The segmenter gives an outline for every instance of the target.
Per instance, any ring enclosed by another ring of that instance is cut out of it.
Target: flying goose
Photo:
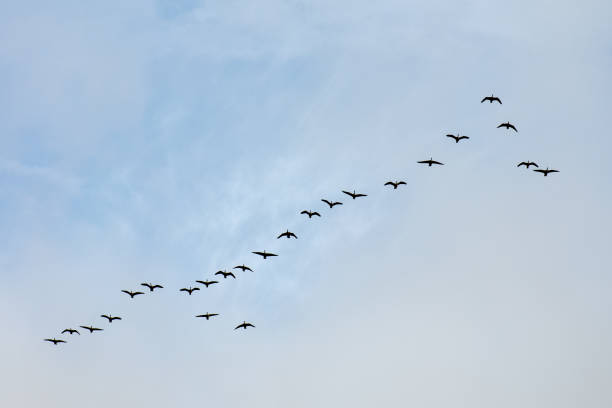
[[[113,320],[122,320],[121,317],[114,316],[110,315],[106,315],[104,314],[100,316],[107,319],[109,323],[112,323]]]
[[[287,231],[281,234],[276,238],[279,239],[284,236],[286,236],[288,240],[289,239],[292,237],[296,238],[297,240],[297,236],[293,233],[288,230]]]
[[[244,265],[244,264],[242,265],[236,266],[232,269],[241,269],[244,273],[247,269],[248,270],[252,272],[254,271],[249,267]]]
[[[243,323],[236,326],[234,330],[239,329],[237,328],[242,328],[246,330],[248,328],[246,327],[251,327],[255,328],[256,327],[252,324],[245,321],[243,321]]]
[[[253,254],[256,254],[261,256],[265,259],[268,257],[279,256],[276,254],[272,253],[268,253],[264,250],[263,252],[257,251],[252,251]]]
[[[495,101],[499,102],[499,104],[502,104],[501,100],[497,97],[496,98],[493,94],[489,97],[490,96],[485,97],[481,100],[481,104],[482,103],[486,101],[488,101],[491,103],[493,103]]]
[[[528,162],[523,161],[518,164],[517,167],[519,167],[523,165],[528,169],[529,169],[529,167],[533,165],[533,166],[538,167],[538,166],[535,162],[527,161]]]
[[[397,189],[399,185],[406,185],[406,182],[402,181],[397,181],[395,182],[389,181],[384,184],[385,186],[388,185],[394,186],[392,187],[395,189]]]
[[[201,290],[197,287],[192,287],[188,288],[182,288],[178,291],[184,291],[188,293],[190,295],[192,295],[192,292],[198,290],[198,291]]]
[[[143,292],[138,291],[134,292],[126,290],[121,290],[121,292],[128,294],[133,300],[134,296],[144,294]]]
[[[205,313],[207,314],[197,315],[195,316],[198,317],[203,317],[207,319],[205,320],[209,320],[210,317],[216,316],[219,314],[215,313]]]
[[[235,279],[236,279],[235,275],[231,272],[223,271],[220,270],[216,272],[215,275],[223,275],[224,280],[225,279],[229,276],[231,276]]]
[[[304,210],[299,214],[304,214],[308,215],[309,218],[311,218],[316,215],[316,216],[321,217],[321,216],[318,212],[314,211],[310,211]]]
[[[145,286],[149,288],[150,292],[152,292],[157,288],[163,288],[163,286],[158,284],[154,284],[154,285],[150,283],[141,283],[142,286]]]
[[[428,160],[419,161],[416,163],[426,164],[430,167],[434,164],[440,165],[444,165],[443,163],[436,161],[432,160],[432,158],[431,158]]]
[[[57,345],[59,343],[66,343],[66,341],[65,340],[57,339],[54,338],[50,339],[46,338],[48,339],[44,339],[44,341],[48,341],[54,343],[52,344]]]
[[[353,193],[346,191],[343,190],[342,192],[350,196],[354,199],[358,198],[359,197],[366,197],[367,195],[368,194],[355,193],[355,191],[353,191]]]
[[[507,129],[512,129],[516,132],[518,132],[515,126],[508,122],[506,122],[501,124],[500,125],[496,127],[499,128],[503,127]]]
[[[458,133],[457,135],[447,134],[446,137],[453,138],[457,144],[460,140],[465,139],[469,139],[469,136],[462,135],[461,137]]]
[[[82,328],[89,330],[90,333],[93,333],[95,331],[102,331],[103,329],[98,328],[91,326],[79,326]]]
[[[550,169],[549,171],[548,166],[545,170],[539,169],[533,170],[534,172],[538,172],[544,174],[545,177],[550,173],[560,172],[558,170]]]
[[[196,280],[196,282],[205,285],[207,288],[210,285],[218,283],[218,281],[206,281]]]
[[[75,333],[79,334],[80,336],[80,334],[77,330],[70,328],[66,329],[65,329],[61,332],[62,334],[67,332],[68,333],[71,335]]]
[[[329,205],[330,209],[334,207],[336,205],[343,205],[343,203],[341,202],[332,202],[328,200],[324,199],[320,200],[322,201]]]

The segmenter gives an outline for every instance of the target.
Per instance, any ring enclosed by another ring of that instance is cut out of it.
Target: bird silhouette
[[[109,323],[112,323],[113,320],[122,320],[121,317],[114,316],[110,315],[104,315],[106,314],[100,316],[107,319]]]
[[[500,125],[496,127],[499,128],[503,127],[507,129],[512,129],[516,132],[518,132],[515,126],[508,122],[506,122],[501,124]]]
[[[538,167],[538,166],[535,162],[527,161],[528,162],[523,161],[518,164],[517,167],[524,165],[528,170],[530,166],[533,166]]]
[[[223,275],[224,280],[225,279],[229,276],[231,276],[235,279],[236,279],[235,275],[231,272],[223,271],[220,270],[216,272],[215,275]]]
[[[90,333],[93,333],[95,331],[102,331],[103,329],[98,328],[91,326],[78,326],[80,327],[89,330]]]
[[[44,341],[52,342],[55,346],[56,345],[59,343],[66,343],[66,341],[64,340],[52,338],[51,339],[47,338],[48,339],[44,339]]]
[[[481,100],[481,104],[482,103],[486,101],[488,101],[491,103],[493,103],[495,101],[499,102],[499,104],[502,104],[501,100],[497,97],[496,98],[493,94],[489,97],[490,96],[485,97]]]
[[[286,236],[288,240],[289,239],[292,237],[296,238],[297,240],[297,236],[293,233],[288,230],[287,231],[279,235],[277,238],[278,239],[284,236]]]
[[[309,218],[311,218],[316,215],[316,216],[321,217],[321,216],[318,212],[314,211],[310,211],[304,210],[299,214],[304,214],[308,215]]]
[[[232,269],[241,269],[244,273],[247,269],[248,270],[252,272],[254,271],[249,267],[244,265],[244,264],[242,265],[236,266]]]
[[[68,333],[71,335],[75,333],[79,334],[80,336],[80,334],[77,330],[70,328],[69,329],[65,329],[61,332],[62,334],[67,332]]]
[[[464,135],[460,136],[458,133],[457,135],[447,134],[446,137],[453,138],[457,144],[460,140],[465,139],[469,139],[469,137]]]
[[[416,163],[427,164],[430,168],[433,164],[440,165],[444,165],[443,163],[436,161],[432,160],[432,158],[431,158],[428,160],[419,161]]]
[[[359,197],[366,197],[367,195],[368,194],[355,193],[355,191],[353,191],[353,193],[346,191],[343,190],[342,192],[350,196],[354,199],[358,198]]]
[[[552,169],[549,170],[548,167],[544,170],[542,169],[537,169],[532,171],[537,172],[538,172],[543,174],[545,177],[550,173],[555,173],[560,171]]]
[[[320,200],[322,201],[329,205],[330,209],[334,207],[336,205],[343,205],[343,203],[341,202],[332,202],[328,200],[324,199]]]
[[[259,255],[263,257],[265,259],[268,257],[279,256],[276,254],[272,253],[268,253],[264,250],[263,252],[257,251],[252,251],[253,254]]]
[[[218,283],[218,281],[206,281],[196,280],[196,282],[205,285],[207,288],[210,285]]]
[[[234,330],[239,329],[237,328],[242,328],[246,330],[248,328],[246,327],[251,327],[255,328],[256,327],[252,324],[245,321],[243,321],[243,323],[236,326]]]
[[[406,185],[406,182],[402,181],[398,181],[394,182],[393,181],[389,181],[384,184],[385,186],[388,185],[389,185],[393,186],[394,189],[397,189],[399,185]]]
[[[157,288],[163,288],[163,286],[158,284],[145,283],[141,283],[142,286],[145,286],[149,288],[150,292],[152,292]]]
[[[134,298],[134,296],[144,294],[143,292],[139,292],[139,291],[134,292],[126,290],[121,290],[121,292],[128,294],[132,298]]]
[[[195,316],[198,317],[203,317],[207,319],[205,320],[209,320],[210,317],[216,316],[219,314],[215,313],[205,313],[207,314],[197,315]]]
[[[188,293],[190,295],[192,295],[192,292],[198,290],[198,291],[201,290],[197,287],[193,287],[188,288],[182,288],[178,291],[184,291]]]

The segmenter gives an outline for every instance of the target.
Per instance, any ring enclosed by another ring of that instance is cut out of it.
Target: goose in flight
[[[234,330],[239,329],[237,328],[242,328],[246,330],[248,328],[246,327],[251,327],[255,328],[256,327],[252,324],[245,321],[243,321],[243,323],[236,326]]]
[[[312,218],[312,216],[316,216],[321,217],[321,216],[318,212],[314,211],[310,211],[304,210],[299,214],[304,214],[308,215],[309,218]]]
[[[453,138],[457,144],[460,140],[465,139],[469,139],[469,136],[462,135],[461,137],[458,133],[457,135],[447,134],[446,137]]]
[[[115,320],[122,320],[121,317],[113,316],[109,314],[109,315],[102,314],[104,315],[99,316],[107,319],[109,323],[112,323],[114,319]]]
[[[535,162],[527,161],[528,162],[523,161],[518,164],[517,167],[524,166],[525,166],[528,170],[530,166],[538,167],[538,166]]]
[[[91,326],[79,326],[82,328],[89,330],[90,333],[93,333],[95,331],[102,331],[103,329],[98,328]]]
[[[224,280],[225,279],[229,276],[234,277],[232,278],[236,279],[235,275],[231,272],[223,271],[220,270],[216,272],[215,275],[223,275]]]
[[[332,202],[328,200],[324,199],[320,200],[322,201],[329,205],[330,209],[334,207],[336,205],[343,205],[343,203],[341,202]]]
[[[288,240],[289,239],[292,237],[296,238],[297,240],[297,236],[293,233],[288,230],[287,231],[281,234],[276,238],[279,239],[284,236],[286,236]]]
[[[508,122],[506,122],[501,124],[500,125],[496,127],[499,128],[503,127],[507,129],[512,129],[516,132],[518,132],[515,126]]]
[[[254,271],[249,267],[244,265],[244,264],[242,265],[236,266],[232,269],[241,269],[244,273],[247,269],[248,270],[252,272]]]
[[[559,172],[558,170],[550,169],[549,170],[548,167],[545,170],[541,169],[537,169],[532,171],[537,172],[544,174],[545,178],[549,173],[554,173]]]
[[[206,286],[207,288],[210,285],[218,283],[218,281],[206,281],[196,280],[196,282]]]
[[[355,193],[355,191],[353,191],[353,193],[346,191],[343,190],[342,192],[350,196],[354,199],[358,198],[359,197],[366,197],[367,195],[368,194]]]
[[[263,252],[257,251],[252,251],[253,254],[259,255],[263,257],[265,259],[268,257],[279,256],[276,254],[272,253],[268,253],[264,250]]]
[[[121,292],[128,294],[133,300],[134,296],[144,294],[143,292],[138,291],[134,292],[126,290],[122,290]]]
[[[197,315],[195,316],[198,317],[203,317],[207,319],[205,320],[209,320],[210,317],[216,316],[219,314],[215,313],[205,313],[207,314]]]
[[[66,329],[65,329],[61,332],[62,334],[67,332],[68,333],[71,335],[75,333],[79,334],[80,336],[80,334],[77,330],[70,328]]]
[[[152,292],[157,288],[163,288],[163,286],[158,284],[152,285],[154,284],[148,283],[141,283],[142,286],[145,286],[149,288],[150,292]]]
[[[52,344],[57,345],[59,343],[66,343],[66,341],[64,340],[52,338],[51,339],[47,338],[48,339],[44,339],[44,341],[48,341],[54,343]]]
[[[419,161],[416,163],[426,164],[430,167],[434,164],[440,165],[444,165],[443,163],[436,161],[432,160],[432,158],[431,158],[428,160]]]
[[[491,103],[493,103],[495,101],[496,101],[500,104],[502,104],[501,100],[497,97],[496,98],[493,94],[489,97],[490,96],[485,97],[481,100],[481,104],[482,103],[486,101],[488,101]]]
[[[406,182],[402,181],[398,181],[392,182],[394,181],[389,181],[384,184],[385,186],[388,185],[393,186],[394,189],[397,189],[399,185],[406,185]]]
[[[193,291],[200,290],[198,287],[193,287],[188,288],[182,288],[178,291],[184,291],[188,293],[190,295],[192,295]]]

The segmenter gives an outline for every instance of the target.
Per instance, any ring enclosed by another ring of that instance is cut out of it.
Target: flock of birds
[[[537,168],[533,171],[541,173],[546,177],[548,174],[558,172],[558,170],[546,168],[541,170],[534,161],[523,161],[518,163],[517,167],[525,166],[526,170],[533,166]],[[221,276],[226,280],[229,276],[236,280],[236,277],[232,271],[222,270],[215,272],[214,276]],[[144,282],[139,285],[149,289],[149,292],[153,292],[157,289],[163,289],[163,285]],[[196,291],[200,291],[200,287],[197,286],[181,287],[178,292],[184,292],[191,296]],[[402,185],[406,185],[407,182],[400,180],[388,181],[383,186],[391,186],[395,190]],[[277,254],[268,252],[264,251],[253,251],[252,253],[265,259],[278,256]],[[292,239],[290,238],[298,239],[297,235],[287,229],[286,231],[278,235],[277,239],[283,238]],[[430,159],[416,162],[422,164],[427,164],[429,168],[434,165],[444,165],[444,163],[434,160],[430,156]],[[195,282],[207,288],[212,285],[220,283],[216,280],[196,280]],[[361,197],[366,197],[367,194],[352,192],[343,190],[342,192],[354,200]],[[116,320],[123,320],[118,316],[113,316],[110,314],[102,314],[100,317],[107,320],[108,325]],[[482,98],[481,103],[487,101],[491,103],[496,102],[502,104],[500,98],[493,95]],[[105,330],[91,325],[81,325],[80,328],[87,330],[91,333]],[[453,139],[458,143],[462,140],[467,140],[470,136],[446,134],[446,136]],[[321,217],[320,212],[308,210],[304,210],[299,213],[307,215],[310,220],[313,216]],[[144,295],[146,292],[138,291],[124,290],[122,292],[130,296],[131,299],[139,295]],[[252,323],[244,321],[236,326],[234,330],[241,328],[245,330],[250,327],[256,328]],[[195,318],[204,318],[208,320],[213,317],[219,316],[219,313],[207,313],[196,315]],[[320,199],[332,209],[334,206],[343,205],[341,201],[332,201],[325,199]],[[67,328],[61,331],[61,335],[67,333],[70,335],[76,334],[80,335],[79,330],[72,328]],[[509,122],[505,122],[496,127],[501,128],[511,129],[518,132],[515,126]],[[60,343],[66,343],[66,340],[53,338],[45,338],[44,341],[50,342],[56,345]],[[250,267],[243,264],[232,268],[243,271],[253,271]]]

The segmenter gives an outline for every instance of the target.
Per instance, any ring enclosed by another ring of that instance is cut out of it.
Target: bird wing
[[[194,281],[197,283],[199,283],[205,285],[206,285],[209,283],[204,281],[198,280]]]
[[[268,255],[263,253],[264,252],[256,251],[252,251],[252,253],[262,256]]]
[[[469,139],[469,136],[467,136],[463,135],[465,136],[461,136],[457,139],[459,140],[464,139]]]
[[[427,160],[423,160],[425,161],[419,161],[416,163],[427,164],[431,161]]]
[[[527,166],[527,163],[525,162],[521,162],[516,166],[518,167],[523,166],[521,165]]]
[[[231,272],[227,273],[227,276],[231,276],[235,279],[236,278],[234,274]]]
[[[122,320],[122,318],[120,317],[114,317],[111,319],[116,320]]]
[[[352,192],[345,191],[343,190],[342,192],[352,197],[356,196],[354,195],[356,194],[350,193]]]
[[[548,170],[549,173],[560,172],[557,170]]]
[[[186,288],[182,288],[178,291],[183,291],[188,292],[190,291]]]
[[[62,333],[69,332],[70,334],[71,330],[69,329],[65,329],[60,333],[64,334]]]
[[[326,203],[331,207],[332,205],[333,204],[329,201],[325,199],[320,200]]]
[[[406,185],[406,182],[402,181],[401,181],[396,184],[398,185],[403,185],[401,184]]]
[[[313,212],[312,215],[314,216],[315,215],[321,217],[321,215],[317,212]]]
[[[132,293],[129,291],[125,290],[121,290],[121,292],[125,293],[131,296],[132,296]]]
[[[55,339],[44,339],[44,341],[55,342]]]
[[[158,284],[157,284],[152,287],[156,288],[163,288],[163,286]]]
[[[240,325],[236,326],[234,330],[235,330],[244,326],[244,324],[238,324]]]
[[[499,128],[503,127],[507,124],[503,123],[498,126],[496,127]]]
[[[501,104],[502,104],[501,100],[497,97],[492,98],[492,101],[497,101]]]
[[[531,162],[532,165],[536,167],[540,167],[534,162]]]
[[[384,184],[385,186],[388,185],[395,186],[396,184],[390,181],[389,181]]]
[[[366,194],[359,193],[354,196],[358,197],[365,197],[368,195]]]
[[[298,238],[295,233],[290,232],[289,235],[290,236],[292,236],[296,238],[297,239]]]
[[[301,214],[305,214],[309,215],[309,212],[305,210],[304,210],[299,213]]]
[[[431,163],[434,164],[443,165],[443,163],[436,161],[431,160]]]
[[[152,289],[152,285],[151,285],[147,283],[141,283],[141,286],[144,286],[150,288],[148,289]]]
[[[110,321],[111,319],[109,316],[105,315],[103,315],[99,316],[107,319]]]
[[[134,292],[133,295],[135,296],[136,295],[145,294],[142,292],[136,291],[138,292]]]
[[[223,275],[225,274],[221,271],[217,271],[214,275]]]
[[[341,202],[334,202],[332,206],[335,205],[343,205],[343,203]]]
[[[200,288],[199,287],[195,287],[190,289],[193,291],[198,290],[199,292]]]
[[[218,315],[218,313],[213,313],[208,315],[211,316],[209,317],[216,316]]]
[[[277,254],[271,253],[267,253],[266,256],[279,256]]]
[[[101,331],[104,329],[98,328],[92,327],[92,329],[90,330],[95,331]]]
[[[489,99],[489,97],[485,97],[481,100],[481,104],[482,103],[487,100]]]
[[[252,327],[256,327],[254,325],[250,323],[246,323],[245,326],[246,327],[250,327],[248,326]]]
[[[546,173],[546,170],[538,169],[532,171],[535,171],[533,172]]]
[[[286,232],[281,234],[276,238],[278,239],[288,234]]]
[[[508,124],[508,128],[510,128],[514,130],[516,132],[518,132],[515,126],[511,124]]]
[[[452,138],[456,140],[457,138],[457,136],[451,134],[447,134],[446,137]]]

